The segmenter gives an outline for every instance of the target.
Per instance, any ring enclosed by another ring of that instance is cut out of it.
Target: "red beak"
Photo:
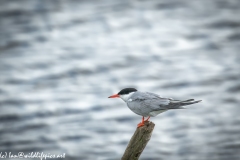
[[[114,95],[107,97],[110,98],[119,98],[119,95],[118,94],[114,94]]]

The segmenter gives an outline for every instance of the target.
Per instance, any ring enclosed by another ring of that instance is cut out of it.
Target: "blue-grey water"
[[[240,160],[240,154],[240,0],[203,0],[199,1],[177,0],[151,0],[147,1],[107,0],[96,1],[78,0],[43,1],[39,0],[1,0],[0,5],[0,153],[19,153],[42,152],[56,155],[66,153],[66,160],[109,160],[120,159],[141,117],[132,113],[120,99],[108,99],[107,97],[126,87],[135,87],[140,90],[154,92],[166,97],[181,99],[193,98],[202,99],[202,103],[192,106],[187,110],[169,111],[151,119],[156,125],[150,141],[141,156],[141,160]]]

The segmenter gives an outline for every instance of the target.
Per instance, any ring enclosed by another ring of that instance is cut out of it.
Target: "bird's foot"
[[[144,126],[144,122],[140,122],[137,126],[137,128]]]
[[[144,122],[148,122],[149,118],[150,120],[150,115],[145,121],[143,116],[142,119],[142,120],[137,126],[137,128],[144,126]]]
[[[144,126],[144,117],[142,117],[142,121],[137,125],[137,128]]]

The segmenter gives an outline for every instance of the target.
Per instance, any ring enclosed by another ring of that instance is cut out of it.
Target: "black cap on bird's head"
[[[130,92],[134,92],[138,91],[134,88],[124,88],[126,89],[122,89],[118,94],[118,95],[122,95],[132,93]]]
[[[121,96],[119,95],[124,95],[128,94],[132,92],[134,92],[138,91],[134,88],[124,88],[126,89],[122,89],[119,93],[118,91],[118,94],[115,94],[107,98],[118,98]]]

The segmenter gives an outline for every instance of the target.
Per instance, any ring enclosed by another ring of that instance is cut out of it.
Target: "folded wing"
[[[175,100],[171,98],[166,98],[162,97],[159,95],[153,93],[147,92],[139,92],[134,95],[134,97],[131,97],[133,101],[140,103],[143,108],[141,109],[144,110],[146,112],[150,112],[155,111],[173,109],[183,109],[183,106],[189,105],[200,102],[202,100],[195,101],[194,99],[182,100],[184,101],[179,100]]]

